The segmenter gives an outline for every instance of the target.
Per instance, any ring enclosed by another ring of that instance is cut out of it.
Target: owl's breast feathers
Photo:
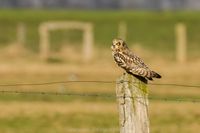
[[[113,55],[115,62],[116,60],[117,65],[123,68],[126,72],[140,76],[148,78],[150,80],[152,80],[153,77],[160,78],[161,76],[153,71],[150,70],[147,65],[144,64],[143,60],[140,59],[140,58],[130,51],[126,51],[128,50],[121,52],[114,52]]]

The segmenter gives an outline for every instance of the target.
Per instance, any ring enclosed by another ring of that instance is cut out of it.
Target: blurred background
[[[158,84],[200,85],[200,79],[200,0],[89,0],[0,0],[0,73],[1,77],[0,84],[0,133],[101,133],[119,133],[118,110],[115,94],[115,81],[123,72],[114,62],[111,53],[110,47],[113,38],[119,37],[125,40],[130,48],[138,55],[154,70],[161,74],[163,78],[152,82]],[[150,129],[152,133],[196,133],[200,126],[200,103],[194,101],[200,98],[200,88],[196,87],[158,85],[148,84],[150,98],[158,97],[157,100],[150,99],[149,105],[150,123]],[[108,83],[100,82],[75,82],[78,81],[112,81]]]

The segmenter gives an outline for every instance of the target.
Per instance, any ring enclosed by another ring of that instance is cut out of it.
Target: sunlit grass
[[[20,101],[22,102],[1,102],[0,107],[5,109],[0,115],[0,128],[2,132],[7,133],[23,133],[28,132],[32,133],[36,132],[47,133],[55,132],[59,133],[72,131],[77,133],[82,132],[92,133],[105,132],[110,132],[115,133],[119,131],[117,104],[116,102],[109,103],[105,102],[100,102],[92,101],[88,102],[80,101],[68,103],[62,102],[26,102]],[[199,107],[193,103],[175,102],[150,102],[150,108],[149,112],[150,120],[150,128],[152,132],[161,133],[164,131],[167,132],[172,132],[195,133],[197,128],[199,128]]]
[[[115,81],[124,72],[117,67],[112,60],[110,49],[110,44],[112,39],[117,36],[118,24],[122,20],[128,23],[128,36],[127,40],[130,48],[140,55],[151,68],[162,75],[162,79],[153,81],[152,83],[170,83],[192,85],[199,85],[200,71],[200,63],[189,56],[189,62],[183,65],[169,59],[174,58],[175,44],[174,25],[178,22],[183,22],[188,26],[189,55],[199,56],[199,26],[200,16],[198,12],[157,12],[113,11],[84,11],[62,10],[0,10],[0,27],[4,34],[0,34],[1,56],[0,72],[1,76],[0,85],[22,83],[39,83],[74,80],[82,81]],[[63,83],[50,85],[26,86],[0,86],[0,91],[23,92],[37,92],[41,94],[0,93],[0,132],[5,133],[64,133],[105,133],[103,132],[115,133],[119,133],[117,102],[115,96],[115,82],[110,83]],[[198,103],[172,100],[163,100],[167,98],[174,99],[179,98],[186,99],[199,98],[199,88],[189,88],[173,86],[162,86],[149,84],[149,97],[158,98],[150,101],[149,113],[150,119],[150,130],[154,133],[174,133],[178,132],[185,133],[196,133],[200,126],[200,116]],[[53,57],[46,62],[39,61],[37,52],[39,44],[38,27],[41,22],[50,21],[56,20],[74,20],[92,22],[94,25],[95,54],[93,60],[87,64],[81,62],[81,58],[80,47],[82,36],[80,31],[75,31],[71,34],[67,31],[56,31],[51,33],[51,48],[52,52],[59,51],[61,46],[70,44],[75,47],[66,47],[67,51],[63,51],[64,59]],[[17,24],[23,22],[27,28],[27,38],[25,47],[29,49],[23,57],[16,54],[16,56],[8,54],[8,49],[3,49],[9,44],[16,41],[15,31]],[[74,95],[64,95],[44,94],[39,92],[51,93],[82,94],[84,96]],[[86,96],[83,94],[97,94],[100,96]],[[101,97],[106,95],[111,95],[111,97]],[[160,101],[159,98],[165,98]],[[167,55],[163,57],[163,53]],[[71,60],[65,59],[69,57]]]
[[[110,43],[113,38],[117,37],[118,33],[118,25],[120,21],[126,22],[128,27],[128,31],[127,41],[130,45],[139,44],[144,48],[153,50],[159,53],[163,53],[171,56],[173,50],[175,50],[175,32],[174,28],[176,23],[181,22],[185,23],[187,27],[188,35],[189,48],[190,54],[195,54],[192,56],[196,56],[198,46],[198,42],[200,41],[198,36],[200,27],[199,24],[200,18],[199,12],[147,12],[125,11],[85,11],[63,10],[0,10],[0,28],[5,32],[2,34],[0,34],[0,44],[3,46],[16,41],[16,28],[19,23],[24,23],[27,29],[26,42],[26,47],[30,50],[35,52],[39,50],[39,42],[38,27],[42,22],[51,21],[76,21],[91,22],[94,26],[94,38],[95,46],[99,47],[108,48]],[[58,50],[61,45],[67,42],[71,44],[81,44],[82,38],[81,31],[77,31],[73,30],[73,32],[62,31],[53,31],[51,34],[51,43],[53,50]]]

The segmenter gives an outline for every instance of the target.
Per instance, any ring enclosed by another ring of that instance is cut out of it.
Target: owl
[[[157,73],[154,71],[150,70],[148,66],[144,63],[142,59],[140,58],[130,50],[125,42],[121,39],[114,39],[112,42],[111,51],[112,49],[112,54],[117,65],[122,68],[128,73],[136,77],[145,82],[147,82],[147,78],[149,80],[153,80],[153,78],[161,78],[161,76]]]

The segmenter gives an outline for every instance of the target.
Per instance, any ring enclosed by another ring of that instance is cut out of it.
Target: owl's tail
[[[153,71],[151,71],[151,77],[154,78],[162,78],[160,77],[162,76],[157,73]]]

